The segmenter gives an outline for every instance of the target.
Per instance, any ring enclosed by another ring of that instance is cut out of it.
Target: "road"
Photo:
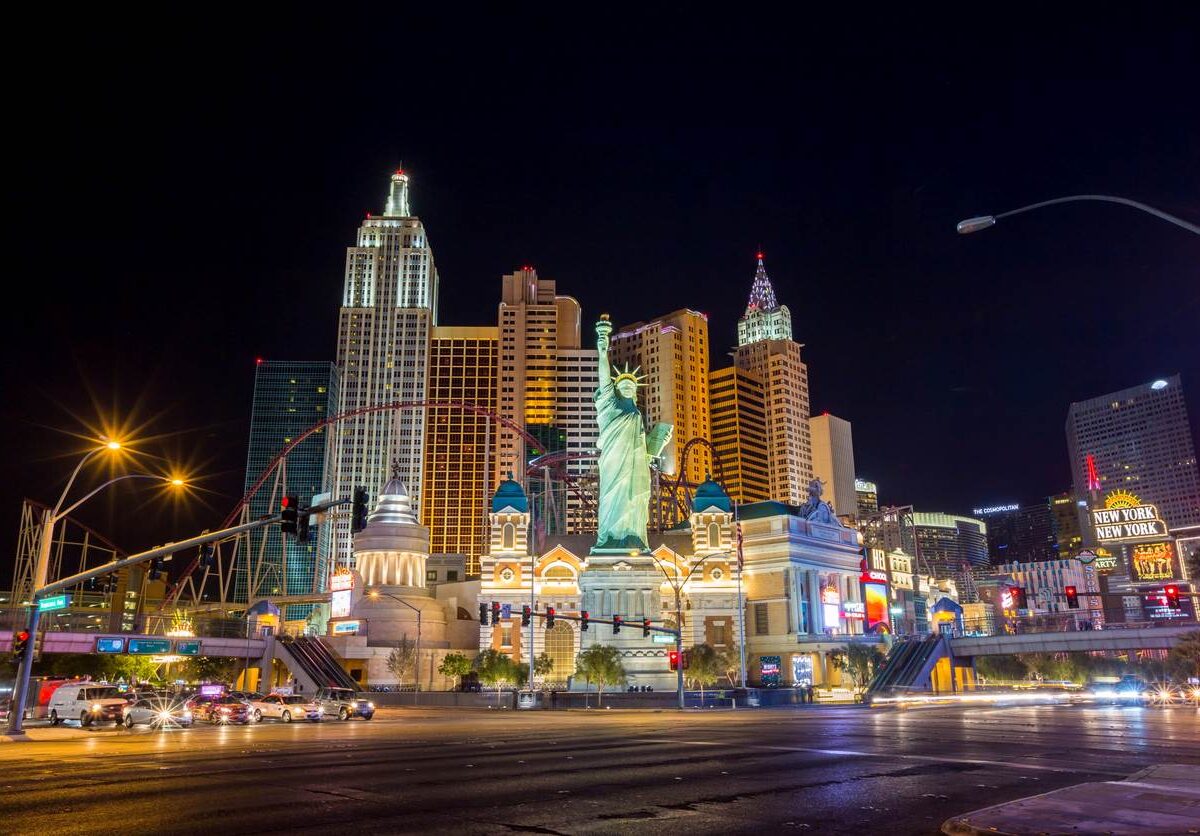
[[[0,743],[0,820],[8,834],[43,833],[428,833],[745,833],[768,830],[821,833],[934,834],[949,815],[1079,782],[1122,778],[1151,763],[1200,763],[1200,713],[1194,708],[1047,706],[1002,708],[958,707],[911,710],[818,707],[730,712],[505,712],[391,709],[370,721],[175,730],[45,730],[61,741]]]

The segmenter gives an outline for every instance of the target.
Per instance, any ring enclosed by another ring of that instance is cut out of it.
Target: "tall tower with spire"
[[[810,404],[807,370],[801,356],[802,345],[793,340],[790,310],[779,303],[764,266],[764,257],[760,251],[747,308],[738,325],[738,347],[735,353],[735,368],[715,370],[710,377],[713,405],[713,445],[725,455],[737,457],[732,464],[734,472],[746,474],[743,497],[736,494],[743,489],[731,484],[730,489],[738,501],[753,499],[752,476],[761,472],[762,460],[757,454],[757,444],[743,451],[745,440],[730,433],[757,437],[757,426],[765,430],[768,498],[797,505],[804,501],[813,473],[812,446],[809,425]],[[718,422],[718,403],[721,417]]]
[[[392,173],[383,215],[368,214],[359,228],[355,245],[347,248],[343,301],[340,311],[336,363],[343,382],[337,411],[346,412],[394,402],[425,400],[430,334],[437,321],[438,276],[425,229],[410,207],[409,176],[403,169]],[[338,422],[331,446],[330,488],[337,497],[348,496],[356,486],[365,486],[374,499],[389,480],[389,463],[396,461],[398,479],[408,488],[413,506],[419,508],[422,491],[425,425],[420,409],[370,412]],[[351,556],[349,522],[343,519],[335,523],[333,558],[335,565],[347,566]]]

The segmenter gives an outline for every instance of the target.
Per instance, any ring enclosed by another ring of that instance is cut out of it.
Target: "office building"
[[[738,503],[765,501],[770,497],[770,475],[764,386],[761,378],[749,371],[734,366],[710,372],[709,381],[711,442],[720,466],[715,475],[722,477],[729,495]]]
[[[339,377],[337,368],[329,362],[311,362],[260,360],[256,365],[244,486],[247,493],[273,464],[280,453],[310,427],[328,418],[339,399]],[[248,533],[246,547],[252,564],[262,566],[255,588],[250,595],[300,595],[325,591],[331,568],[332,530],[326,525],[315,529],[307,544],[298,543],[295,538],[283,538],[277,525]],[[289,451],[284,463],[262,484],[249,503],[249,519],[279,512],[282,495],[295,495],[303,506],[323,491],[331,453],[329,428],[319,428]],[[236,567],[236,599],[245,601],[250,581],[244,553]]]
[[[336,356],[341,382],[340,413],[396,402],[420,403],[426,400],[427,368],[430,334],[437,321],[438,276],[425,228],[409,207],[409,175],[400,170],[392,175],[384,214],[367,216],[359,228],[356,244],[348,248]],[[394,468],[418,508],[422,493],[425,416],[417,409],[371,411],[338,423],[334,454],[336,463],[329,485],[335,496],[349,496],[356,486],[366,487],[374,501]],[[349,521],[342,516],[336,524],[334,562],[348,567],[351,553]]]
[[[829,498],[837,514],[857,517],[858,499],[855,484],[855,471],[851,423],[827,412],[809,419],[814,476],[824,483],[824,495]]]
[[[615,367],[640,368],[639,404],[648,427],[662,421],[674,426],[672,440],[663,451],[661,469],[664,474],[676,475],[680,473],[682,451],[689,440],[696,438],[708,439],[710,427],[708,324],[707,315],[683,308],[648,322],[640,322],[617,329],[611,336],[610,357]],[[711,454],[706,446],[696,445],[689,451],[684,480],[693,485],[700,485],[712,470]]]
[[[870,517],[878,513],[879,509],[877,488],[876,483],[856,477],[855,484],[857,515],[860,520]]]
[[[1140,497],[1143,502],[1156,506],[1170,528],[1200,524],[1200,475],[1179,374],[1170,377],[1071,404],[1067,415],[1066,432],[1074,489],[1077,496],[1087,497],[1094,492],[1107,494],[1120,488]],[[1094,468],[1093,478],[1089,480],[1089,456]]]
[[[988,506],[974,509],[973,514],[986,522],[989,560],[994,565],[1018,562],[1025,563],[1053,560],[1058,557],[1054,533],[1053,519],[1049,500],[1024,506],[1014,503]]]
[[[1081,503],[1071,491],[1048,497],[1051,516],[1052,533],[1057,554],[1060,558],[1072,558],[1083,548],[1083,528],[1081,524],[1081,511],[1086,510],[1086,502]]]
[[[499,477],[495,447],[499,440],[497,426],[489,415],[496,410],[496,385],[498,366],[498,329],[494,327],[459,327],[435,326],[431,336],[428,367],[428,398],[431,403],[472,405],[474,410],[453,405],[431,406],[425,410],[425,462],[420,520],[428,527],[432,554],[464,555],[467,576],[478,576],[480,556],[486,551],[488,524],[484,505]]]
[[[735,366],[762,379],[767,418],[768,460],[771,499],[794,505],[804,503],[813,475],[811,439],[808,423],[810,405],[807,369],[801,358],[801,345],[793,341],[790,312],[777,301],[760,253],[748,305],[738,325],[739,345],[735,353]]]

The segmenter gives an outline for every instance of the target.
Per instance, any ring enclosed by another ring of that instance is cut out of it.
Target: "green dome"
[[[507,478],[500,483],[493,497],[492,504],[492,513],[498,512],[511,507],[522,513],[528,513],[528,500],[525,492],[521,485],[512,479],[510,473]]]
[[[727,513],[732,513],[732,501],[720,485],[709,475],[703,483],[696,490],[693,501],[693,511],[698,512],[703,512],[715,506],[720,510]]]

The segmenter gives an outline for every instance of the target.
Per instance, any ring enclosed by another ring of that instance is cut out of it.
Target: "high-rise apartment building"
[[[770,482],[765,393],[762,379],[751,372],[733,366],[711,372],[709,396],[710,405],[711,443],[721,463],[720,473],[723,477],[725,490],[736,503],[765,501],[770,498]]]
[[[339,370],[330,362],[262,361],[256,365],[244,490],[249,491],[285,447],[311,427],[327,418],[339,402]],[[300,544],[293,538],[283,538],[275,525],[248,533],[247,546],[252,564],[257,565],[261,554],[262,567],[254,594],[297,595],[325,591],[329,576],[332,531],[321,525],[307,544]],[[277,485],[275,477],[269,477],[249,503],[250,519],[278,512],[282,495],[295,495],[304,506],[323,491],[329,458],[331,433],[321,427],[291,450],[278,472],[281,482]],[[239,560],[235,588],[239,600],[246,600],[249,584],[245,565]]]
[[[438,276],[425,228],[409,207],[409,177],[401,170],[392,175],[384,214],[367,216],[359,228],[356,244],[348,248],[336,357],[341,379],[341,413],[396,402],[422,402],[426,399],[427,367],[430,334],[437,321]],[[393,462],[415,505],[422,496],[425,417],[420,409],[370,411],[338,423],[334,454],[336,465],[329,484],[335,496],[348,497],[356,486],[366,487],[374,501],[390,476]],[[350,556],[349,522],[344,516],[338,519],[334,560],[344,565]]]
[[[559,350],[580,350],[580,305],[573,297],[557,295],[554,280],[539,279],[534,268],[527,266],[503,277],[501,302],[499,308],[499,414],[539,438],[546,437],[546,447],[552,446],[558,436],[554,429]],[[502,428],[498,448],[500,473],[512,472],[514,480],[524,483],[527,461],[545,450],[531,451],[522,437],[512,430]]]
[[[429,528],[431,554],[463,554],[466,558],[466,574],[478,576],[480,555],[486,552],[490,523],[486,515],[488,501],[500,477],[495,452],[499,432],[490,415],[496,411],[498,359],[498,329],[494,327],[469,327],[434,326],[429,347],[427,395],[429,402],[454,405],[430,406],[425,411],[425,450],[421,521]],[[474,406],[474,411],[457,404]]]
[[[801,358],[801,344],[792,341],[791,317],[787,307],[779,304],[766,272],[760,252],[748,305],[738,325],[739,345],[735,354],[735,365],[763,379],[767,415],[768,449],[771,499],[799,505],[806,499],[808,486],[813,477],[811,438],[808,423],[810,406],[807,369]]]
[[[692,447],[685,465],[680,460],[684,446],[693,438],[710,438],[708,324],[707,315],[684,308],[648,322],[640,322],[618,329],[611,337],[610,359],[618,367],[640,368],[639,404],[648,427],[660,422],[672,424],[674,428],[672,439],[662,453],[662,473],[675,475],[685,466],[684,480],[699,486],[712,471],[711,456],[707,447],[699,445]]]
[[[816,478],[821,479],[824,485],[824,498],[833,505],[835,514],[857,516],[858,501],[855,484],[855,470],[851,422],[827,413],[808,419],[811,436],[813,469]]]
[[[1075,494],[1085,498],[1096,486],[1088,484],[1088,456],[1092,458],[1102,494],[1122,488],[1139,497],[1142,502],[1155,505],[1170,528],[1200,524],[1200,477],[1180,377],[1174,376],[1071,404],[1066,421],[1066,432]]]
[[[855,486],[857,513],[859,519],[864,519],[878,513],[879,509],[877,488],[876,483],[856,477]]]

